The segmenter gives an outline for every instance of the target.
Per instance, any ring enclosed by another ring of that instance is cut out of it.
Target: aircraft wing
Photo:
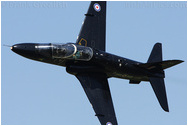
[[[87,14],[84,15],[86,16],[81,29],[78,37],[76,43],[83,46],[87,46],[98,49],[104,51],[105,51],[105,47],[106,33],[106,1],[92,1],[90,4]]]
[[[114,109],[113,104],[109,87],[106,75],[102,73],[79,73],[81,74],[77,74],[76,76],[80,82],[90,102],[91,103],[94,110],[99,120],[102,125],[110,124],[117,125],[117,122]]]

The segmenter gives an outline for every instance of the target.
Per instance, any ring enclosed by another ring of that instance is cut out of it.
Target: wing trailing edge
[[[110,90],[107,79],[106,75],[103,73],[98,73],[92,72],[94,73],[78,73],[76,76],[80,82],[90,102],[91,103],[96,114],[95,116],[97,116],[99,120],[102,125],[110,124],[117,125],[117,121],[115,113],[111,96]]]
[[[88,11],[85,15],[86,16],[83,24],[81,29],[77,40],[76,43],[83,46],[87,46],[90,47],[104,51],[105,51],[106,41],[106,1],[92,1],[90,4]]]

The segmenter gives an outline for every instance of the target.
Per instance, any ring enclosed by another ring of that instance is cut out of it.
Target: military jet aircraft
[[[88,11],[85,15],[86,16],[80,32],[78,37],[75,43],[60,44],[48,43],[44,44],[36,43],[26,43],[16,44],[11,47],[11,50],[20,55],[30,59],[43,62],[57,65],[66,67],[66,71],[71,74],[76,76],[80,82],[101,124],[111,124],[118,125],[117,121],[112,100],[110,91],[108,83],[108,78],[115,77],[117,78],[128,79],[130,84],[138,84],[142,81],[149,81],[163,110],[167,112],[169,111],[166,93],[164,80],[165,76],[164,70],[168,68],[183,62],[184,61],[178,60],[171,60],[163,61],[162,54],[162,43],[157,43],[155,44],[148,60],[147,63],[143,63],[135,61],[108,53],[105,51],[106,25],[106,1],[91,1]]]

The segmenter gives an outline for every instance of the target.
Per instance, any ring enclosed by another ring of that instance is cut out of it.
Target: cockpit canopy
[[[79,60],[88,61],[92,58],[93,54],[93,50],[89,47],[82,46],[73,44],[52,44],[52,57],[55,58],[61,58],[68,59]]]

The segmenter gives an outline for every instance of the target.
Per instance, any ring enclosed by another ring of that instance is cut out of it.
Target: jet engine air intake
[[[55,58],[60,58],[74,60],[78,60],[89,61],[93,56],[93,50],[89,47],[82,46],[74,44],[52,44],[52,57]]]

